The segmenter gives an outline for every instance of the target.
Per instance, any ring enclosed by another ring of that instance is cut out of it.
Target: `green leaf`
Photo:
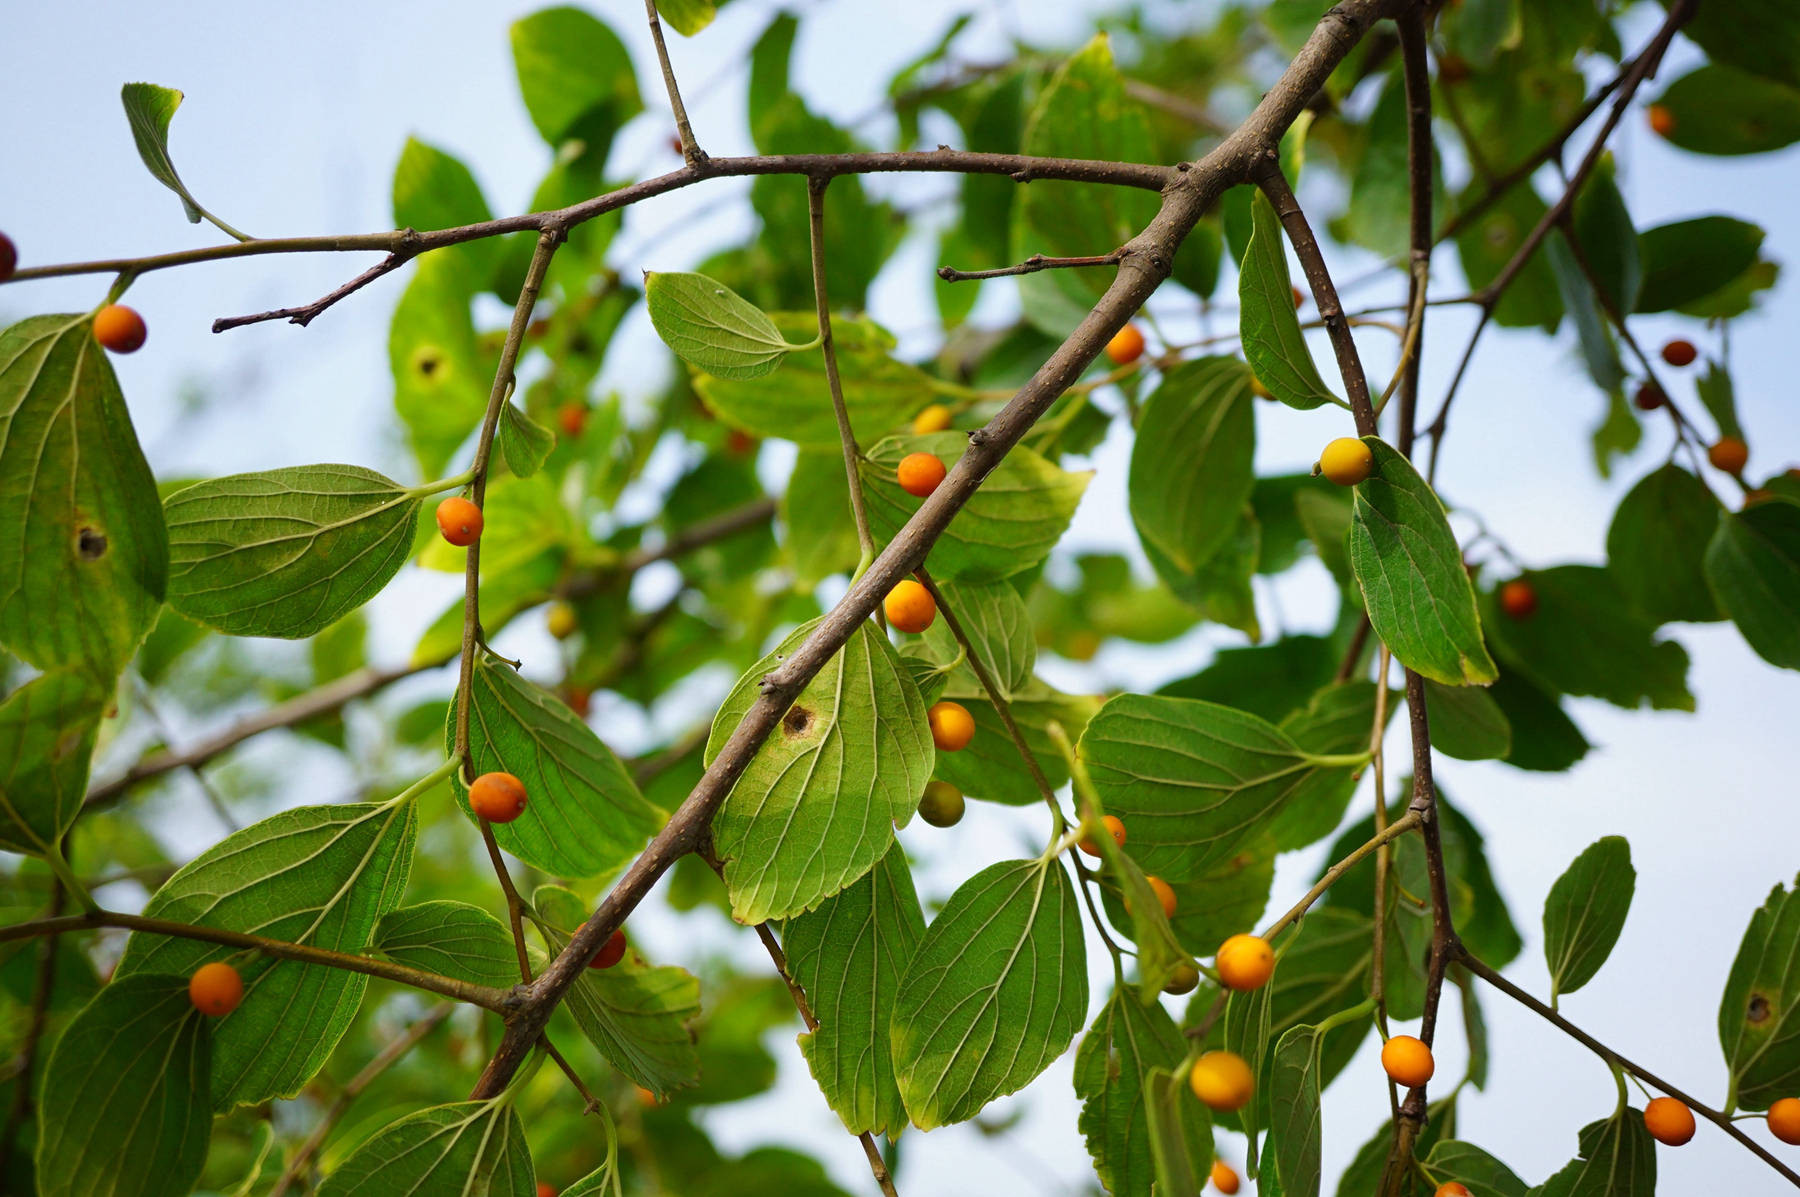
[[[102,1193],[117,1197],[185,1197],[193,1188],[207,1159],[213,1112],[208,1096],[210,1041],[206,1019],[189,1002],[185,975],[126,977],[106,986],[62,1031],[45,1069],[36,1117],[39,1139],[36,1151],[37,1193],[44,1197],[83,1197]]]
[[[1478,291],[1495,280],[1548,209],[1529,184],[1517,185],[1459,232],[1455,239],[1464,274],[1471,289]],[[1541,248],[1528,259],[1494,309],[1494,322],[1503,327],[1540,327],[1553,333],[1563,314],[1563,305],[1549,257]],[[1486,184],[1476,180],[1459,200],[1459,207],[1485,192]]]
[[[1573,992],[1589,982],[1606,960],[1621,933],[1634,891],[1636,874],[1630,860],[1629,844],[1623,837],[1609,836],[1600,839],[1583,851],[1551,887],[1544,908],[1545,953],[1551,979],[1552,1004],[1559,995]]]
[[[141,82],[123,84],[121,98],[140,158],[153,176],[180,197],[189,223],[199,223],[203,217],[202,210],[179,177],[168,151],[168,133],[170,122],[185,97],[182,91]]]
[[[1643,269],[1643,284],[1635,310],[1641,313],[1666,311],[1709,295],[1724,286],[1753,266],[1765,232],[1755,224],[1716,214],[1672,223],[1642,231],[1638,240]]]
[[[1590,746],[1579,728],[1564,711],[1556,698],[1511,668],[1502,671],[1500,678],[1488,690],[1512,730],[1512,749],[1504,760],[1515,767],[1531,771],[1560,772],[1567,770],[1585,756]]]
[[[1024,1087],[1067,1047],[1084,1022],[1088,993],[1083,932],[1074,889],[1061,865],[1052,859],[1002,862],[981,871],[958,888],[925,933],[902,980],[890,1029],[899,1088],[914,1125],[926,1130],[975,1117],[989,1101]]]
[[[604,162],[614,134],[624,123],[644,110],[628,50],[608,26],[586,12],[573,7],[554,7],[538,11],[514,23],[510,34],[515,66],[524,102],[534,125],[552,148],[572,139],[586,142],[586,153]]]
[[[1520,621],[1501,614],[1491,594],[1483,594],[1483,620],[1496,654],[1541,688],[1553,693],[1597,697],[1631,710],[1647,701],[1655,709],[1693,710],[1693,697],[1686,686],[1687,654],[1677,642],[1655,640],[1657,624],[1636,610],[1611,573],[1597,566],[1568,565],[1524,573],[1538,598],[1536,613]]]
[[[1159,1067],[1152,1067],[1144,1073],[1142,1101],[1146,1111],[1148,1145],[1155,1182],[1154,1193],[1197,1193],[1206,1182],[1214,1152],[1208,1113],[1195,1096],[1185,1078]]]
[[[895,1080],[889,1026],[900,982],[926,929],[904,852],[896,843],[866,875],[812,911],[786,922],[782,935],[792,978],[807,994],[819,1027],[800,1036],[801,1050],[822,1093],[850,1131],[896,1136],[906,1126],[906,1112]]]
[[[81,811],[99,723],[109,695],[84,673],[74,670],[60,670],[42,675],[13,691],[0,705],[0,850],[43,856],[58,843]]]
[[[1503,759],[1511,752],[1514,734],[1499,706],[1486,690],[1472,687],[1451,687],[1427,680],[1424,685],[1433,748],[1455,759],[1466,760]]]
[[[499,919],[484,909],[460,901],[437,900],[401,907],[381,917],[370,946],[399,963],[487,986],[505,988],[519,981],[516,952],[509,930]]]
[[[492,220],[492,212],[470,168],[451,154],[413,138],[408,138],[395,168],[391,191],[395,227],[429,231]],[[468,264],[469,282],[482,286],[495,276],[507,242],[497,238],[486,238],[446,248],[445,253]]]
[[[941,696],[961,704],[973,715],[977,729],[971,741],[962,751],[938,754],[934,775],[963,791],[966,796],[1014,805],[1036,805],[1043,797],[1023,765],[1018,752],[992,703],[965,671],[958,671]],[[1064,694],[1034,677],[1014,693],[1009,706],[1016,725],[1053,788],[1068,783],[1068,772],[1056,744],[1048,737],[1048,724],[1058,722],[1069,736],[1077,738],[1099,704],[1095,698]]]
[[[1626,1105],[1609,1119],[1588,1124],[1579,1134],[1579,1157],[1531,1192],[1532,1197],[1651,1197],[1656,1188],[1655,1144],[1644,1124],[1642,1111]]]
[[[814,677],[746,767],[713,820],[714,849],[723,861],[735,919],[747,924],[804,913],[864,875],[889,850],[895,826],[908,822],[930,777],[934,751],[922,698],[888,639],[866,622]],[[819,626],[815,620],[801,627],[742,675],[717,712],[704,756],[710,766],[760,693],[760,681]]]
[[[1246,1061],[1257,1081],[1255,1095],[1234,1116],[1239,1128],[1249,1141],[1246,1160],[1251,1175],[1255,1176],[1259,1170],[1255,1140],[1259,1130],[1266,1126],[1266,1114],[1271,1105],[1266,1081],[1270,1068],[1269,1051],[1271,1039],[1273,985],[1266,984],[1254,990],[1225,992],[1225,1012],[1221,1022],[1223,1047]],[[1208,1002],[1216,1004],[1216,998],[1210,998]]]
[[[1800,87],[1787,85],[1715,62],[1703,65],[1671,83],[1656,100],[1674,119],[1666,140],[1683,149],[1709,155],[1742,155],[1769,152],[1800,141]]]
[[[1404,258],[1409,248],[1408,110],[1404,82],[1399,74],[1389,73],[1363,131],[1364,137],[1349,184],[1348,206],[1342,217],[1329,223],[1330,232],[1342,241],[1360,246],[1386,258]],[[1441,170],[1433,163],[1433,211],[1444,211],[1447,205]],[[1308,33],[1317,14],[1303,13]],[[1290,174],[1289,182],[1298,185]]]
[[[478,285],[466,264],[451,255],[427,254],[418,262],[413,276],[394,311],[388,341],[390,367],[395,381],[395,409],[407,427],[408,441],[426,477],[438,476],[484,417],[495,361],[478,346],[470,308]]]
[[[821,349],[790,352],[777,375],[723,377],[696,371],[693,381],[696,390],[721,421],[759,436],[784,438],[803,445],[836,447],[840,440]],[[928,398],[932,381],[922,371],[891,356],[895,343],[891,335],[869,320],[834,319],[832,326],[843,396],[853,430],[866,439],[901,423],[917,411]],[[817,318],[813,313],[775,312],[770,318],[780,338],[802,344],[817,335]]]
[[[1621,385],[1609,388],[1607,412],[1600,425],[1596,427],[1592,435],[1593,454],[1596,468],[1602,478],[1610,478],[1615,458],[1629,453],[1636,449],[1642,438],[1642,426],[1627,400]]]
[[[1251,202],[1253,230],[1239,275],[1240,331],[1244,353],[1256,378],[1281,402],[1306,411],[1328,403],[1346,406],[1323,382],[1311,357],[1295,311],[1281,225],[1271,203],[1259,191]]]
[[[742,380],[758,378],[777,371],[791,348],[767,314],[722,284],[697,273],[645,272],[645,300],[652,323],[666,345],[691,366],[720,378]]]
[[[1331,682],[1339,656],[1324,636],[1290,635],[1265,645],[1219,649],[1208,666],[1198,673],[1166,684],[1157,693],[1172,697],[1196,699],[1235,707],[1277,722],[1308,705],[1316,692]]]
[[[1126,822],[1130,854],[1147,872],[1171,881],[1198,880],[1227,858],[1277,814],[1312,768],[1305,753],[1282,730],[1251,714],[1215,704],[1125,693],[1108,701],[1092,719],[1080,738],[1079,751],[1106,810]]]
[[[1434,1144],[1425,1160],[1425,1169],[1441,1183],[1459,1182],[1469,1189],[1472,1197],[1526,1197],[1528,1187],[1505,1164],[1473,1144],[1446,1138]]]
[[[1131,516],[1141,539],[1154,543],[1176,568],[1191,573],[1206,563],[1228,542],[1252,491],[1255,433],[1249,375],[1240,361],[1230,357],[1208,357],[1185,363],[1166,373],[1141,410],[1130,462],[1129,489]]]
[[[1025,601],[1009,581],[990,582],[945,580],[936,582],[950,611],[954,614],[970,642],[973,651],[991,675],[1003,700],[1009,700],[1032,682],[1037,646]],[[955,658],[960,648],[942,613],[922,635],[934,659],[946,664]]]
[[[656,0],[656,7],[661,18],[683,36],[692,37],[707,27],[715,17],[717,6],[714,0]]]
[[[176,872],[149,900],[144,915],[253,934],[337,951],[360,952],[368,943],[381,916],[398,906],[411,868],[417,824],[416,800],[393,803],[300,807],[284,811],[225,838]],[[123,978],[151,972],[187,976],[204,963],[231,959],[245,981],[242,1005],[213,1024],[211,1097],[217,1111],[296,1094],[326,1062],[358,1010],[369,979],[337,968],[272,959],[215,944],[138,932],[130,936],[115,975]]]
[[[1472,586],[1441,501],[1408,460],[1378,438],[1363,438],[1375,455],[1371,476],[1355,487],[1348,553],[1375,633],[1401,662],[1427,678],[1450,685],[1487,684],[1498,674],[1484,644]]]
[[[1682,35],[1698,44],[1713,61],[1726,64],[1800,87],[1800,24],[1788,0],[1737,0],[1733,3],[1696,10],[1682,26]]]
[[[1125,986],[1116,989],[1080,1042],[1074,1064],[1074,1090],[1083,1103],[1078,1125],[1101,1180],[1113,1194],[1149,1194],[1154,1175],[1149,1122],[1154,1115],[1146,1108],[1145,1077],[1152,1067],[1173,1071],[1186,1054],[1186,1040],[1161,1004],[1142,1005]],[[1177,1108],[1176,1117],[1186,1116],[1194,1139],[1206,1138],[1206,1118],[1191,1098]]]
[[[227,634],[297,639],[311,636],[367,602],[391,580],[411,553],[421,497],[380,474],[351,464],[290,467],[213,479],[176,492],[164,505],[170,548],[169,604],[185,616]]]
[[[1572,213],[1574,232],[1585,256],[1606,295],[1618,311],[1631,312],[1635,308],[1643,277],[1638,238],[1622,196],[1615,182],[1613,158],[1605,155],[1576,198]]]
[[[1708,585],[1703,558],[1720,522],[1721,505],[1703,481],[1670,462],[1641,479],[1619,503],[1607,535],[1608,569],[1638,609],[1659,622],[1680,620],[1709,621],[1722,617]]]
[[[1731,1079],[1730,1092],[1737,1108],[1761,1111],[1780,1098],[1793,1095],[1800,1084],[1800,960],[1793,948],[1800,939],[1800,891],[1777,886],[1751,918],[1726,981],[1718,1017],[1720,1040]]]
[[[392,1194],[480,1194],[484,1197],[534,1197],[537,1192],[531,1157],[519,1115],[509,1100],[457,1102],[416,1111],[382,1128],[350,1152],[318,1189],[319,1197],[387,1197]]]
[[[932,548],[928,563],[934,575],[941,578],[1001,578],[1021,573],[1041,563],[1067,530],[1093,473],[1066,471],[1021,445],[1011,450],[989,474]],[[896,536],[923,501],[899,488],[895,471],[900,459],[914,452],[929,452],[952,468],[966,450],[969,438],[963,433],[951,429],[936,434],[892,436],[877,443],[859,464],[871,526],[878,540],[886,541]]]
[[[1390,1120],[1384,1118],[1376,1131],[1362,1146],[1340,1176],[1336,1191],[1337,1197],[1365,1197],[1378,1192],[1393,1144],[1393,1126]],[[1431,1102],[1414,1145],[1415,1158],[1427,1155],[1441,1141],[1454,1133],[1457,1110],[1453,1095]],[[1421,1173],[1415,1172],[1410,1182],[1399,1190],[1403,1197],[1435,1197],[1436,1185],[1426,1181]]]
[[[1125,80],[1116,67],[1108,37],[1098,35],[1059,68],[1040,93],[1026,126],[1021,151],[1029,155],[1149,162],[1157,159],[1143,107],[1125,93]],[[1156,198],[1145,190],[1040,179],[1020,192],[1015,205],[1012,237],[1015,259],[1038,253],[1054,256],[1103,255],[1125,244],[1147,225],[1156,212]],[[1111,268],[1042,271],[1019,279],[1019,291],[1027,319],[1047,333],[1062,337],[1094,306],[1114,276]]]
[[[1196,880],[1169,883],[1177,898],[1176,914],[1167,920],[1178,945],[1195,957],[1209,957],[1227,936],[1252,928],[1266,907],[1274,876],[1275,854],[1272,845],[1259,839]],[[1102,888],[1103,908],[1114,925],[1125,929],[1133,924],[1113,887]],[[1140,974],[1148,967],[1140,961]]]
[[[136,438],[117,380],[84,315],[35,316],[0,332],[0,509],[8,515],[0,524],[0,644],[42,671],[77,665],[108,688],[158,618],[167,582],[168,548],[155,483]]]
[[[1274,1051],[1270,1069],[1271,1115],[1268,1152],[1273,1158],[1282,1193],[1302,1197],[1318,1197],[1322,1181],[1322,1139],[1319,1078],[1320,1034],[1316,1026],[1295,1026],[1283,1034]]]
[[[1696,379],[1696,393],[1714,421],[1721,435],[1745,438],[1736,412],[1735,389],[1730,373],[1723,364],[1708,360],[1707,370]]]
[[[522,478],[529,477],[541,468],[557,443],[554,434],[511,403],[503,403],[497,430],[498,446],[502,460],[514,476]]]
[[[1369,748],[1378,690],[1372,682],[1350,681],[1328,685],[1318,691],[1306,708],[1288,715],[1279,725],[1304,751],[1325,755],[1354,753]],[[1280,851],[1296,850],[1330,834],[1341,822],[1363,772],[1352,766],[1315,769],[1295,790],[1288,804],[1270,825],[1271,836]],[[1397,695],[1391,693],[1385,716],[1390,723],[1400,705]]]
[[[1613,397],[1613,410],[1609,411],[1607,435],[1634,444],[1639,433],[1637,420],[1622,402],[1626,372],[1595,288],[1582,271],[1571,249],[1565,230],[1559,229],[1546,239],[1545,250],[1553,270],[1560,295],[1575,329],[1584,364],[1595,385]],[[1603,472],[1609,462],[1602,461]]]
[[[1739,512],[1722,515],[1705,556],[1706,576],[1721,609],[1730,617],[1751,647],[1768,662],[1788,669],[1800,669],[1800,505],[1788,499],[1777,498],[1757,503]]]
[[[700,1012],[698,980],[677,966],[646,967],[628,956],[607,970],[584,969],[569,990],[565,1004],[584,1035],[605,1059],[636,1084],[649,1090],[660,1100],[677,1089],[699,1084],[700,1062],[691,1025]],[[571,931],[587,917],[587,908],[575,893],[559,886],[541,886],[532,896],[535,923],[553,954],[567,947]]]
[[[471,679],[469,763],[473,775],[499,770],[514,774],[524,785],[529,799],[525,811],[513,822],[491,825],[495,840],[505,851],[556,876],[591,877],[607,873],[632,860],[665,821],[663,814],[643,797],[630,775],[605,743],[560,699],[484,653],[479,655]],[[454,779],[457,802],[473,818],[460,770]],[[446,751],[454,751],[454,708],[445,728]]]

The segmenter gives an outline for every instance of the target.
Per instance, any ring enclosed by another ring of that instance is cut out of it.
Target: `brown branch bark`
[[[684,162],[691,167],[706,162],[708,157],[700,148],[693,133],[668,53],[655,0],[645,0],[647,18],[676,126]]]
[[[1049,257],[1042,254],[1035,254],[1020,263],[1011,266],[975,271],[961,271],[946,265],[937,270],[938,277],[948,282],[974,281],[1030,274],[1045,270],[1104,266],[1117,264],[1119,258],[1118,251],[1105,254],[1079,257]]]

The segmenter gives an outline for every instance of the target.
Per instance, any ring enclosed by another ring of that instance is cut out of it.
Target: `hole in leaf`
[[[84,561],[94,561],[104,555],[107,549],[107,540],[105,536],[91,527],[83,526],[78,532],[77,541],[78,553]]]
[[[1749,1001],[1747,1011],[1747,1019],[1753,1025],[1762,1023],[1767,1021],[1771,1012],[1771,1004],[1765,995],[1758,993],[1752,995]]]
[[[808,709],[799,705],[794,705],[783,718],[781,726],[784,734],[790,738],[799,738],[805,736],[812,727],[814,719],[813,713]]]
[[[434,346],[422,346],[413,356],[413,368],[421,377],[428,380],[434,378],[445,362],[445,354]]]

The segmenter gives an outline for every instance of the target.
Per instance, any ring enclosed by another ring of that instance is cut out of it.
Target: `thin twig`
[[[528,982],[532,979],[527,946],[524,933],[523,903],[513,882],[494,836],[491,823],[482,817],[479,822],[484,845],[504,896],[508,911],[508,918],[522,982]]]
[[[946,265],[939,267],[936,273],[940,279],[949,282],[973,281],[1029,274],[1045,270],[1117,265],[1121,251],[1114,251],[1108,254],[1078,257],[1051,257],[1041,254],[1035,254],[1016,265],[985,270],[961,271]]]
[[[573,1066],[545,1034],[541,1041],[548,1055],[557,1065],[584,1101],[584,1114],[592,1114],[601,1110],[601,1102],[575,1070]]]
[[[1262,933],[1261,938],[1269,940],[1297,921],[1349,870],[1370,854],[1385,846],[1395,839],[1419,826],[1421,821],[1416,812],[1410,812],[1390,823],[1369,840],[1329,867],[1306,894]]]
[[[863,564],[874,560],[875,548],[858,467],[860,452],[844,399],[838,366],[828,298],[824,230],[824,196],[830,179],[814,177],[808,179],[808,199],[811,266],[817,318],[824,364],[843,455],[848,491]]]
[[[673,116],[675,120],[684,162],[691,168],[707,162],[707,156],[700,148],[691,128],[668,53],[655,0],[644,0],[650,31],[661,69]]]
[[[1545,1019],[1610,1064],[1621,1068],[1679,1101],[1726,1132],[1795,1186],[1800,1189],[1800,1175],[1741,1130],[1729,1116],[1706,1105],[1618,1053],[1570,1022],[1555,1010],[1512,983],[1497,971],[1469,953],[1465,947],[1458,945],[1455,959],[1468,971]]]
[[[269,1197],[285,1197],[317,1154],[332,1130],[341,1120],[355,1099],[449,1016],[455,1007],[448,1001],[433,1008],[401,1034],[387,1044],[346,1084],[315,1127],[288,1162]]]

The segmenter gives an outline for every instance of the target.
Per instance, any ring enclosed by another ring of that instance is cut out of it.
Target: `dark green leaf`
[[[1371,741],[1377,696],[1377,686],[1364,680],[1330,684],[1319,691],[1306,708],[1290,714],[1280,725],[1304,751],[1326,755],[1346,754],[1366,750]],[[1331,833],[1340,823],[1363,772],[1352,766],[1317,769],[1299,785],[1287,806],[1270,825],[1270,834],[1281,852],[1302,848]],[[1385,716],[1390,723],[1400,706],[1397,693],[1390,693]]]
[[[1800,22],[1788,0],[1736,0],[1728,5],[1715,5],[1695,11],[1682,26],[1682,34],[1703,48],[1711,59],[1800,87]]]
[[[1800,503],[1774,497],[1737,512],[1722,515],[1705,556],[1706,576],[1721,609],[1732,619],[1747,642],[1764,659],[1783,668],[1800,669]]]
[[[1724,216],[1706,216],[1658,226],[1640,233],[1639,248],[1644,278],[1636,310],[1640,312],[1663,312],[1713,293],[1736,278],[1754,263],[1765,233],[1754,224]]]
[[[1615,180],[1611,154],[1604,156],[1576,198],[1572,213],[1575,236],[1599,284],[1615,310],[1626,312],[1634,310],[1642,283],[1642,268],[1637,235]]]
[[[1281,225],[1271,203],[1259,192],[1251,202],[1253,230],[1239,276],[1240,332],[1244,353],[1256,378],[1281,402],[1304,411],[1329,403],[1345,405],[1322,381],[1307,346],[1295,312]]]
[[[1579,1134],[1579,1157],[1531,1192],[1536,1197],[1652,1197],[1656,1188],[1655,1144],[1644,1124],[1642,1111],[1625,1105],[1612,1118],[1587,1125]]]
[[[1322,1139],[1319,1078],[1320,1038],[1318,1027],[1304,1025],[1291,1028],[1283,1034],[1274,1051],[1270,1068],[1270,1121],[1268,1153],[1273,1158],[1282,1193],[1302,1197],[1318,1197],[1322,1180]]]
[[[1207,357],[1184,363],[1167,373],[1141,409],[1129,470],[1130,511],[1140,538],[1155,545],[1177,569],[1191,574],[1205,564],[1227,543],[1251,491],[1255,433],[1249,375],[1240,361],[1231,357]]]
[[[1513,732],[1498,704],[1485,689],[1470,687],[1448,687],[1426,680],[1425,689],[1432,747],[1448,756],[1463,760],[1503,759],[1512,751]]]
[[[141,82],[124,84],[121,90],[121,98],[140,157],[151,174],[181,198],[184,211],[190,223],[200,223],[203,212],[178,175],[168,151],[168,128],[184,97],[182,91]]]
[[[960,670],[941,696],[962,704],[976,720],[976,731],[970,743],[958,753],[938,753],[935,776],[958,787],[966,796],[1014,805],[1035,805],[1043,799],[1035,782],[1024,769],[1019,754],[997,712],[976,683]],[[1078,737],[1099,704],[1095,698],[1064,694],[1035,678],[1015,692],[1009,707],[1021,734],[1053,788],[1068,783],[1068,773],[1059,751],[1047,732],[1048,723],[1057,721],[1071,738]]]
[[[1478,291],[1492,283],[1525,242],[1528,235],[1548,210],[1528,183],[1514,187],[1458,233],[1455,240],[1465,276],[1471,288]],[[1540,327],[1553,333],[1562,316],[1563,306],[1549,258],[1540,250],[1531,256],[1495,306],[1493,320],[1502,327]],[[1464,204],[1485,191],[1485,184],[1476,181],[1462,198]]]
[[[1735,389],[1730,373],[1722,363],[1709,361],[1705,372],[1696,379],[1696,391],[1722,436],[1733,436],[1743,439],[1744,434],[1736,412]]]
[[[1348,552],[1375,633],[1401,662],[1427,678],[1450,685],[1487,684],[1498,674],[1483,642],[1473,588],[1441,502],[1410,462],[1380,439],[1364,438],[1375,454],[1372,475],[1356,486]]]
[[[496,916],[481,908],[459,901],[437,900],[401,907],[381,917],[370,947],[402,964],[488,986],[505,988],[519,981],[514,943],[507,928]]]
[[[949,608],[970,640],[972,650],[987,669],[1005,701],[1030,685],[1036,662],[1036,642],[1025,603],[1018,590],[1010,581],[989,582],[944,580],[937,583]],[[961,649],[941,613],[923,635],[932,656],[944,664],[954,660]]]
[[[1607,535],[1608,569],[1639,610],[1659,622],[1681,620],[1706,621],[1722,617],[1707,583],[1704,561],[1708,544],[1720,522],[1721,505],[1706,485],[1696,477],[1670,462],[1645,477],[1620,501]]]
[[[33,317],[0,332],[0,509],[8,515],[0,524],[0,643],[42,671],[77,665],[108,688],[159,616],[167,581],[168,549],[155,483],[136,438],[118,383],[85,314]]]
[[[386,1197],[393,1194],[481,1194],[485,1197],[536,1197],[532,1162],[519,1115],[510,1100],[495,1099],[437,1106],[410,1113],[373,1134],[346,1157],[318,1189],[319,1197]]]
[[[1718,1017],[1720,1040],[1731,1078],[1730,1095],[1738,1108],[1761,1111],[1780,1098],[1794,1095],[1800,1083],[1800,958],[1793,949],[1800,940],[1800,891],[1777,886],[1751,918],[1726,981]]]
[[[1161,1004],[1142,1005],[1129,990],[1121,985],[1103,1007],[1077,1049],[1074,1068],[1074,1090],[1083,1103],[1078,1125],[1101,1180],[1113,1194],[1150,1193],[1154,1173],[1149,1122],[1157,1116],[1146,1108],[1145,1079],[1150,1068],[1173,1070],[1186,1055],[1186,1040]],[[1205,1119],[1191,1093],[1176,1109],[1175,1117],[1188,1119],[1193,1138],[1205,1137]],[[1199,1169],[1203,1175],[1206,1162],[1199,1161]]]
[[[1147,1137],[1155,1184],[1154,1193],[1197,1193],[1206,1180],[1213,1155],[1213,1144],[1207,1113],[1185,1080],[1162,1068],[1154,1067],[1144,1074],[1141,1099],[1147,1115]]]
[[[1674,119],[1666,138],[1674,145],[1693,152],[1716,155],[1739,155],[1772,152],[1800,140],[1800,86],[1790,86],[1718,63],[1707,63],[1672,82],[1656,100]]]
[[[1207,667],[1197,674],[1165,684],[1157,693],[1172,697],[1195,699],[1239,708],[1276,722],[1305,707],[1315,693],[1330,682],[1337,663],[1330,642],[1322,636],[1290,635],[1265,645],[1220,649]]]
[[[1527,1187],[1505,1164],[1473,1144],[1447,1138],[1434,1144],[1425,1160],[1425,1169],[1442,1183],[1459,1182],[1469,1189],[1472,1197],[1526,1197]]]
[[[1504,761],[1518,768],[1534,771],[1559,772],[1569,769],[1586,754],[1590,746],[1578,727],[1563,710],[1557,699],[1514,670],[1507,668],[1488,690],[1512,729],[1512,749]]]
[[[1606,961],[1622,930],[1634,891],[1636,874],[1630,860],[1629,844],[1622,836],[1603,837],[1583,851],[1551,887],[1544,908],[1545,953],[1551,979],[1552,1001],[1585,985]]]
[[[109,696],[86,674],[76,670],[60,670],[42,675],[14,691],[0,703],[0,850],[43,856],[57,844],[81,811],[99,722]]]

